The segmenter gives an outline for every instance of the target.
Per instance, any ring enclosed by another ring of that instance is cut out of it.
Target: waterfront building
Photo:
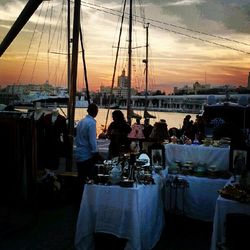
[[[157,111],[175,112],[194,113],[200,113],[203,109],[204,105],[207,104],[208,97],[212,95],[207,94],[205,95],[164,95],[146,96],[149,103],[148,110]],[[229,96],[225,94],[219,94],[217,95],[213,95],[214,99],[216,103],[231,102],[238,103],[243,98],[245,99],[246,105],[250,104],[250,94],[230,94]],[[132,104],[133,109],[138,110],[144,110],[145,96],[141,96],[135,95],[136,96],[131,96]],[[122,100],[125,102],[120,102],[123,104],[122,108],[126,108],[126,100]]]
[[[119,76],[118,77],[117,87],[120,88],[127,88],[128,86],[128,78],[125,73],[125,69],[123,69],[122,74]]]
[[[30,103],[35,100],[41,99],[45,99],[49,97],[58,97],[62,98],[63,97],[67,98],[68,94],[68,92],[67,88],[59,87],[57,87],[50,85],[47,81],[43,84],[13,84],[9,85],[4,88],[1,89],[0,94],[0,103],[2,103],[8,105],[11,103]]]
[[[128,95],[128,78],[126,75],[125,69],[123,69],[122,73],[119,77],[118,75],[117,86],[113,88],[112,93],[116,98],[122,99],[126,99]],[[111,91],[111,87],[103,86],[101,86],[100,89],[100,93],[108,95],[110,95]],[[137,93],[137,91],[133,88],[131,88],[131,95],[136,95]]]
[[[195,82],[193,85],[194,94],[196,95],[197,94],[201,91],[205,91],[210,89],[211,87],[211,85],[209,84],[200,84],[199,82]]]
[[[227,84],[219,86],[217,85],[213,86],[213,87],[209,84],[200,84],[199,82],[195,82],[192,87],[191,87],[187,85],[184,86],[179,88],[178,87],[174,87],[173,94],[176,95],[192,95],[205,94],[203,95],[210,94],[223,94],[227,92],[230,93],[237,93],[238,89],[237,87],[231,84]]]

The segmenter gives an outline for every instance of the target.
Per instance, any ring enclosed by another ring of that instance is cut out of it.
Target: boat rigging
[[[69,162],[67,170],[71,169],[73,158],[73,147],[74,129],[75,121],[74,123],[75,113],[76,90],[78,58],[79,36],[81,41],[83,60],[85,75],[85,81],[86,85],[88,84],[86,72],[86,65],[83,45],[82,38],[83,40],[82,32],[80,26],[80,20],[81,0],[74,0],[74,9],[73,28],[72,40],[70,35],[70,0],[66,0],[68,1],[68,57],[68,87],[70,95],[69,94],[68,109],[68,127],[69,147],[71,151]],[[0,45],[0,56],[2,56],[6,50],[16,37],[40,5],[45,0],[29,0],[22,11],[17,19],[5,37]],[[87,92],[87,97],[89,97],[88,86],[86,86]],[[70,47],[71,39],[72,41],[72,50],[70,50]]]
[[[148,40],[148,33],[149,23],[148,23],[144,26],[146,30],[146,59],[143,60],[143,63],[145,63],[145,87],[146,85],[145,90],[145,103],[144,107],[145,105],[144,112],[144,118],[155,118],[157,117],[152,115],[147,111],[148,103],[147,97],[148,95],[148,60],[149,62],[148,57],[148,49],[149,45]]]
[[[132,49],[144,47],[146,48],[146,58],[141,62],[145,63],[145,96],[144,113],[143,117],[146,118],[156,118],[156,117],[148,113],[147,109],[148,103],[147,97],[148,93],[148,49],[149,45],[148,40],[148,30],[149,24],[143,25],[146,30],[146,46],[140,46],[132,47],[133,33],[133,1],[129,0],[129,14],[128,21],[129,19],[128,40],[128,63],[127,70],[128,74],[127,81],[127,103],[126,101],[127,119],[128,123],[131,124],[131,118],[141,118],[141,116],[137,114],[132,110],[131,103],[131,99],[132,77],[132,60],[133,58]],[[116,54],[114,67],[111,87],[108,104],[108,109],[105,122],[104,131],[106,131],[109,114],[109,112],[111,105],[111,100],[113,92],[115,76],[116,74],[117,64],[120,48],[122,30],[124,22],[124,18],[127,1],[124,0],[123,10],[122,11],[121,22],[118,41],[116,49]],[[123,68],[123,74],[125,77],[125,71]]]

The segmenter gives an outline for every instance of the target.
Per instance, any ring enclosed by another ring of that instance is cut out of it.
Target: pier
[[[147,96],[147,103],[148,101],[147,109],[150,111],[171,112],[196,113],[200,113],[203,109],[204,105],[207,104],[208,97],[212,95],[157,95],[153,96]],[[248,99],[248,106],[250,103],[250,94],[233,94],[229,96],[223,95],[213,95],[213,100],[218,103],[228,101],[238,103],[242,97]],[[146,100],[145,96],[133,95],[135,96],[131,96],[132,108],[138,110],[144,110]],[[127,99],[119,99],[119,108],[123,109],[127,107]],[[102,103],[102,99],[100,99],[100,107],[105,106]]]

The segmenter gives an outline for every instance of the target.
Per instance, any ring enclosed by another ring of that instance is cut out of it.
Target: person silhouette
[[[130,143],[128,136],[128,135],[131,131],[131,127],[130,126],[126,121],[124,115],[121,110],[114,110],[112,114],[113,121],[110,124],[107,130],[107,135],[110,140],[109,149],[109,158],[113,158],[114,157],[119,156],[122,151],[127,152],[129,151],[129,147]]]

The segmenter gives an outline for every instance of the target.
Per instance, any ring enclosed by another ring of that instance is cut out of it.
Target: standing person
[[[189,119],[191,119],[191,115],[186,115],[184,119],[183,120],[182,130],[182,134],[189,138],[189,139],[193,140],[194,138],[193,125],[193,121]]]
[[[152,144],[151,140],[150,135],[153,129],[153,127],[150,123],[150,119],[149,118],[145,118],[143,126],[143,132],[145,139],[142,143],[142,150],[143,150],[147,152],[148,152],[148,147]]]
[[[111,122],[108,128],[107,133],[109,140],[110,138],[109,153],[109,158],[112,158],[118,156],[123,151],[121,150],[128,151],[129,149],[130,141],[128,137],[128,135],[131,131],[131,127],[130,126],[126,121],[124,116],[121,110],[114,110],[112,114],[113,122]]]
[[[87,111],[89,113],[81,120],[79,122],[76,129],[76,146],[75,155],[77,167],[80,192],[80,200],[82,194],[83,186],[88,180],[92,180],[97,173],[95,167],[95,163],[98,156],[98,151],[96,135],[96,120],[94,119],[98,113],[98,106],[93,103],[89,104]]]
[[[150,139],[149,138],[152,131],[153,127],[150,123],[150,122],[149,118],[145,118],[144,123],[143,133],[146,139]]]
[[[195,135],[195,138],[201,143],[202,141],[205,137],[205,126],[204,121],[202,116],[198,115],[196,115],[196,119],[193,125],[193,131]]]

